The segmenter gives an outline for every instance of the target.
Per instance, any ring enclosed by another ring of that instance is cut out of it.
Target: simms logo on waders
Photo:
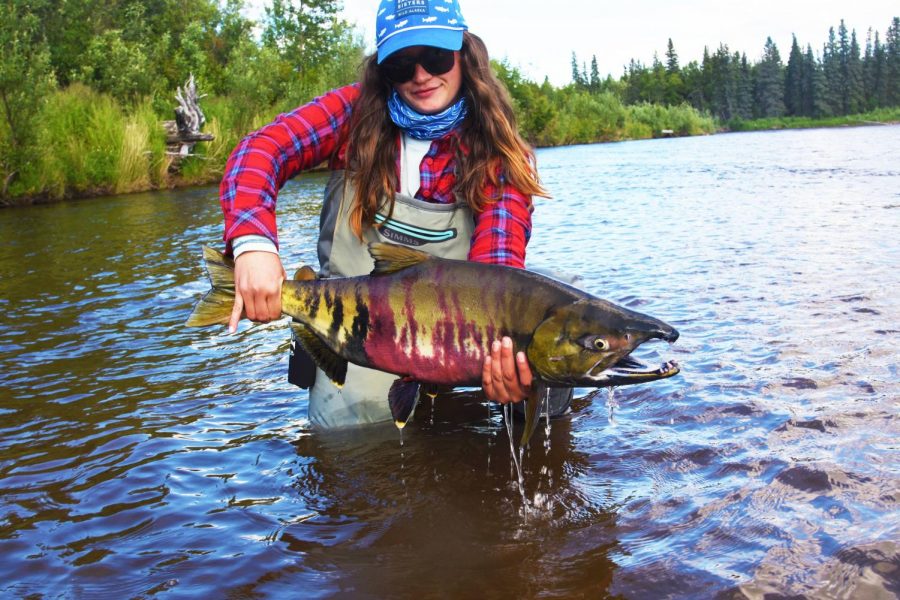
[[[389,219],[380,213],[376,213],[375,222],[379,233],[387,239],[400,244],[417,247],[427,244],[444,242],[455,238],[457,234],[456,227],[444,230],[436,230],[419,227],[393,219]]]

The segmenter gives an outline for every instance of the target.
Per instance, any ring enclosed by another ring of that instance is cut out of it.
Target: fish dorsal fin
[[[343,386],[346,378],[347,368],[347,360],[341,357],[328,347],[316,334],[303,324],[292,321],[291,326],[297,340],[299,340],[304,350],[311,356],[318,367],[339,387]]]
[[[432,258],[432,256],[424,252],[403,246],[382,242],[371,242],[369,246],[369,252],[375,262],[371,275],[380,275],[393,273],[415,265]]]
[[[305,265],[297,270],[294,275],[293,280],[296,281],[311,281],[317,279],[317,275],[315,271],[311,266]]]

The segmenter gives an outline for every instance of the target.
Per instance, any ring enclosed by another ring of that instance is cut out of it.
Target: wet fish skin
[[[650,338],[675,342],[679,332],[662,321],[609,302],[542,275],[510,267],[436,258],[414,249],[377,242],[369,247],[376,264],[372,275],[316,280],[308,270],[301,280],[286,281],[282,288],[282,311],[296,320],[300,341],[326,373],[340,385],[347,361],[361,366],[398,374],[398,404],[410,405],[408,382],[445,386],[480,386],[483,363],[493,341],[509,335],[517,349],[524,350],[537,381],[535,386],[599,387],[649,381],[675,375],[679,368],[673,364],[651,372],[633,367],[618,370],[612,384],[608,371]],[[228,322],[234,290],[230,261],[212,249],[204,251],[213,288],[198,304],[187,325],[204,325]]]
[[[597,376],[650,338],[676,340],[678,333],[661,321],[590,296],[579,290],[529,271],[480,263],[429,258],[404,269],[383,275],[284,283],[283,311],[306,325],[336,353],[357,364],[402,375],[424,383],[469,386],[481,384],[482,364],[492,341],[508,335],[516,348],[525,349],[532,369],[546,383],[561,386],[593,386],[603,381]]]

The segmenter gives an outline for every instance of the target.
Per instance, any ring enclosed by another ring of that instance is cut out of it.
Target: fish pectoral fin
[[[396,426],[402,430],[412,414],[418,400],[420,384],[414,380],[403,378],[399,378],[393,382],[388,394],[388,400],[390,409]]]
[[[526,404],[525,409],[525,425],[520,442],[520,447],[526,446],[536,429],[540,419],[541,411],[545,409],[545,404],[548,400],[547,395],[547,386],[540,382],[535,382],[528,396],[525,400]]]
[[[339,387],[343,386],[346,378],[348,361],[333,351],[311,330],[300,322],[291,322],[291,327],[297,340],[301,343],[304,350],[311,356],[318,367]]]
[[[368,245],[369,252],[375,263],[370,275],[380,275],[393,273],[415,265],[434,257],[424,252],[403,246],[382,242],[373,242]]]

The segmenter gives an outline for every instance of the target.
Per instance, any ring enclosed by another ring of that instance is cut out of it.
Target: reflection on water
[[[0,544],[0,596],[193,597],[357,596],[760,597],[771,594],[817,597],[890,597],[900,594],[900,466],[897,425],[900,233],[900,128],[894,127],[730,135],[541,150],[540,169],[555,199],[538,204],[529,262],[582,275],[583,288],[673,323],[683,335],[674,347],[650,344],[638,351],[645,363],[677,358],[684,368],[677,378],[615,391],[613,420],[607,391],[582,390],[571,415],[539,429],[524,459],[526,505],[520,497],[500,412],[471,393],[452,394],[421,405],[401,444],[392,425],[325,434],[309,430],[305,395],[286,383],[286,324],[245,326],[237,335],[181,327],[195,299],[205,289],[198,248],[221,237],[215,188],[148,194],[0,211]],[[279,202],[286,267],[314,262],[321,174],[290,182]]]

